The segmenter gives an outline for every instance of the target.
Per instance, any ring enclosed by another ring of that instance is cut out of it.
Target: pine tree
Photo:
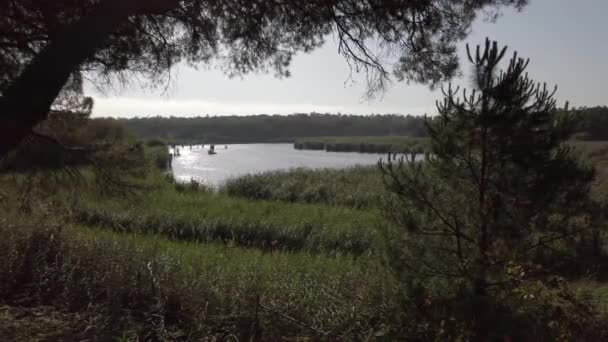
[[[514,54],[505,71],[498,71],[507,49],[487,40],[482,50],[479,46],[473,54],[467,46],[469,60],[473,66],[473,91],[454,89],[451,85],[443,90],[445,97],[438,105],[439,116],[427,121],[432,148],[425,161],[414,160],[413,156],[380,164],[386,183],[393,197],[386,209],[393,225],[387,231],[389,242],[389,262],[394,270],[411,284],[433,284],[436,291],[471,299],[473,320],[482,320],[488,309],[482,304],[515,282],[512,271],[530,278],[551,272],[546,269],[540,269],[535,262],[542,253],[564,247],[565,242],[575,237],[588,227],[583,224],[589,205],[589,192],[594,170],[579,163],[567,141],[576,128],[578,120],[575,112],[556,109],[555,91],[532,81],[525,72],[529,62]]]

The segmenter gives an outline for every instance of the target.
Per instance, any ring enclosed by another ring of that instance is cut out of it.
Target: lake
[[[303,167],[315,169],[320,168],[343,168],[358,165],[375,165],[380,158],[386,158],[386,154],[367,154],[352,152],[329,152],[313,150],[297,150],[293,148],[293,144],[231,144],[229,145],[216,145],[217,155],[208,155],[208,144],[204,149],[199,146],[191,148],[185,147],[179,149],[180,155],[173,158],[172,167],[175,179],[182,181],[188,181],[194,179],[216,187],[220,185],[229,178],[251,173],[258,173],[268,171]]]

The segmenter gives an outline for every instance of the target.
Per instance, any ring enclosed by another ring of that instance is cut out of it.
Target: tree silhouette
[[[395,243],[391,248],[391,264],[410,280],[456,290],[456,297],[472,298],[472,320],[480,331],[491,326],[492,309],[487,306],[488,300],[504,289],[509,289],[521,280],[520,273],[525,275],[524,279],[536,279],[543,274],[551,273],[550,269],[536,269],[537,256],[565,247],[564,243],[590,229],[590,225],[582,223],[589,213],[590,203],[589,192],[594,170],[578,164],[573,149],[565,143],[577,128],[578,118],[572,111],[556,109],[553,91],[530,80],[525,72],[528,62],[514,54],[505,72],[500,72],[500,63],[507,50],[488,40],[484,48],[468,54],[474,70],[473,92],[463,91],[460,98],[458,89],[444,88],[445,99],[438,104],[440,116],[428,125],[433,150],[425,162],[400,160],[381,164],[387,185],[395,197],[388,210],[394,224],[388,232]],[[478,332],[485,341],[488,330]],[[510,272],[514,269],[518,270],[516,277]]]
[[[154,79],[165,76],[176,62],[186,61],[194,65],[202,63],[218,63],[230,75],[237,75],[256,70],[273,71],[279,76],[288,76],[291,58],[296,53],[310,51],[322,45],[331,33],[338,39],[340,52],[355,71],[366,72],[370,93],[386,87],[391,71],[387,66],[393,61],[396,78],[434,85],[457,74],[458,66],[454,43],[465,37],[477,11],[504,6],[524,7],[526,0],[434,0],[422,1],[400,0],[320,0],[304,1],[248,0],[70,0],[54,1],[32,0],[5,0],[0,3],[0,90],[0,157],[26,137],[35,125],[45,119],[53,103],[64,85],[72,75],[83,72],[100,82],[117,78],[126,80],[132,72]]]

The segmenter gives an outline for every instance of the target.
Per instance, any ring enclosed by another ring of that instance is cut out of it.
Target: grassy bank
[[[254,200],[271,200],[288,202],[313,203],[364,209],[380,207],[386,194],[381,174],[376,166],[358,166],[344,169],[325,169],[313,170],[302,168],[287,170],[270,171],[262,173],[245,175],[227,180],[219,191],[234,197],[239,197]],[[581,157],[597,166],[598,174],[596,191],[608,186],[604,184],[608,171],[608,141],[581,141],[573,140],[570,144],[579,151]]]
[[[294,143],[294,148],[298,149],[323,150],[337,152],[385,153],[424,153],[428,151],[428,138],[423,138],[400,136],[353,136],[349,137],[321,137],[297,138]]]
[[[359,254],[366,252],[370,248],[375,236],[375,227],[380,219],[379,213],[374,210],[363,211],[346,208],[307,204],[295,204],[265,201],[252,201],[230,197],[226,195],[197,191],[177,191],[170,184],[159,181],[159,188],[144,195],[133,198],[105,198],[92,195],[80,196],[71,207],[71,218],[81,224],[106,228],[116,231],[160,235],[171,239],[201,242],[222,242],[227,244],[276,250],[304,250],[314,252],[343,252]]]
[[[35,202],[30,213],[22,213],[15,202],[7,200],[14,189],[3,187],[0,221],[0,272],[2,305],[0,309],[0,340],[72,340],[76,339],[189,341],[208,338],[218,340],[361,339],[385,334],[388,322],[395,319],[390,313],[396,304],[397,287],[378,261],[378,255],[369,252],[378,218],[378,212],[315,205],[246,200],[174,186],[154,171],[145,182],[147,186],[143,192],[127,195],[97,194],[92,187],[77,184]],[[33,314],[47,314],[48,319],[41,321]]]
[[[31,334],[53,340],[79,340],[90,339],[134,341],[141,340],[394,340],[418,328],[412,324],[416,317],[405,311],[402,288],[384,267],[375,243],[382,219],[376,207],[384,195],[380,175],[374,167],[358,167],[344,170],[291,170],[242,177],[231,181],[217,194],[170,183],[156,170],[149,175],[144,191],[127,195],[98,194],[92,189],[76,185],[70,190],[62,190],[33,202],[32,213],[21,213],[16,205],[12,179],[0,179],[0,194],[0,299],[0,340],[35,340]],[[578,295],[606,310],[600,303],[605,299],[605,283],[580,281],[574,284]],[[603,146],[595,144],[579,147],[598,160],[604,159]],[[158,149],[149,159],[160,168],[163,163],[163,149]],[[49,316],[42,322],[37,318],[40,314]]]

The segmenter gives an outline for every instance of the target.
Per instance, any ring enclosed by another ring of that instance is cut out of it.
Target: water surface
[[[200,146],[179,148],[180,156],[174,157],[172,163],[174,177],[181,181],[188,181],[194,179],[215,186],[221,185],[226,179],[246,174],[276,170],[303,167],[315,169],[320,168],[343,168],[358,165],[374,165],[381,158],[386,158],[386,154],[367,154],[351,152],[331,152],[307,150],[295,150],[292,144],[232,144],[230,145],[216,145],[217,155],[208,155],[208,144],[204,149]]]

